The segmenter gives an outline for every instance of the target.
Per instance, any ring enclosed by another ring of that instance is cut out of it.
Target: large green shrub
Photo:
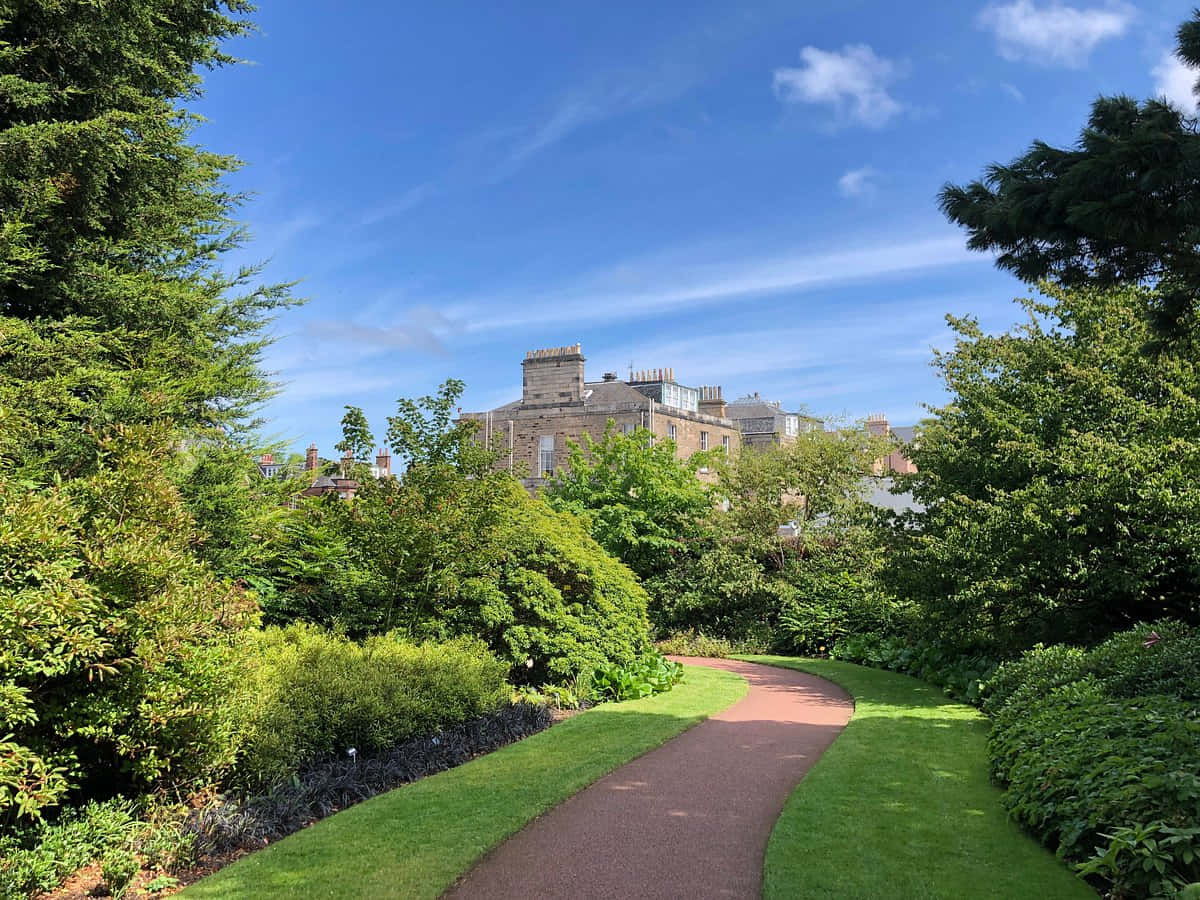
[[[994,775],[1006,788],[1003,801],[1014,817],[1068,859],[1081,860],[1101,842],[1101,835],[1119,826],[1156,821],[1171,826],[1193,826],[1200,803],[1200,713],[1194,704],[1166,696],[1107,698],[1097,683],[1089,680],[1058,688],[1038,701],[1005,707],[997,714],[989,743]]]
[[[450,726],[494,711],[506,702],[511,692],[504,678],[508,667],[477,641],[463,639],[441,644],[412,644],[393,634],[369,638],[361,644],[312,626],[296,624],[285,628],[269,628],[248,638],[246,687],[248,698],[237,778],[247,786],[260,787],[281,781],[306,765],[344,753],[351,748],[364,753],[384,750],[415,737],[433,734]]]
[[[96,473],[44,490],[0,477],[0,711],[8,731],[0,768],[0,817],[29,816],[61,800],[69,786],[101,798],[126,789],[139,791],[167,785],[179,788],[213,779],[232,761],[234,724],[225,700],[234,680],[231,649],[236,633],[251,620],[254,611],[237,590],[218,583],[191,554],[192,523],[161,465],[168,435],[155,429],[132,428],[101,442],[104,460]]]
[[[936,356],[952,400],[924,425],[911,453],[919,469],[909,485],[925,509],[911,517],[889,577],[902,593],[919,605],[928,636],[964,643],[991,642],[1010,652],[1038,643],[1091,643],[1130,623],[1168,616],[1196,622],[1200,614],[1200,443],[1200,355],[1185,342],[1157,355],[1142,352],[1152,335],[1141,312],[1154,299],[1136,287],[1067,291],[1046,287],[1047,299],[1020,301],[1028,320],[1005,334],[988,335],[971,319],[953,321],[959,337],[954,350]]]

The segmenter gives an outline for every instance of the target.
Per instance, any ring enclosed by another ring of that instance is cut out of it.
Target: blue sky
[[[282,314],[267,362],[285,386],[266,410],[272,435],[298,448],[313,440],[330,453],[344,404],[362,405],[380,437],[397,397],[429,393],[447,376],[467,381],[464,409],[486,409],[520,396],[520,360],[528,349],[582,342],[590,379],[610,370],[672,366],[684,384],[723,384],[727,398],[757,390],[791,407],[851,418],[884,411],[896,425],[910,423],[945,397],[930,363],[931,348],[949,345],[944,314],[973,314],[989,329],[1009,326],[1022,286],[963,248],[963,237],[935,209],[941,184],[972,179],[988,162],[1009,160],[1035,139],[1071,142],[1098,93],[1164,94],[1188,106],[1190,74],[1167,57],[1188,3],[1111,2],[783,3],[430,4],[259,0],[259,33],[230,47],[251,64],[214,72],[196,109],[208,119],[196,136],[205,146],[246,160],[231,185],[255,194],[242,214],[254,237],[238,261],[269,259],[268,278],[299,281],[308,305]]]

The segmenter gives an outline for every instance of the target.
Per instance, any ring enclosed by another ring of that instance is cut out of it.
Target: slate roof
[[[915,434],[915,426],[901,426],[891,428],[891,432],[899,440],[904,443],[910,443],[914,440]]]

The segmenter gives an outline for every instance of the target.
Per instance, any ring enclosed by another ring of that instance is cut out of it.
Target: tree
[[[568,465],[553,477],[544,492],[550,506],[577,514],[588,521],[594,539],[644,579],[669,569],[677,555],[690,552],[712,510],[712,501],[692,467],[677,460],[673,441],[654,442],[649,431],[639,428],[631,434],[621,433],[611,420],[599,442],[584,434],[582,444],[568,441]]]
[[[1183,342],[1176,353],[1147,356],[1141,352],[1151,328],[1138,311],[1152,301],[1144,289],[1126,287],[1107,290],[1047,289],[1049,300],[1019,300],[1029,321],[1005,334],[986,335],[972,319],[951,319],[959,337],[954,348],[934,359],[952,399],[925,424],[912,452],[919,472],[906,480],[926,511],[910,516],[905,533],[909,546],[895,559],[893,582],[922,609],[921,620],[942,639],[1024,648],[1037,641],[1087,641],[1142,620],[1172,616],[1196,621],[1200,588],[1200,359],[1194,339]]]
[[[195,120],[176,105],[199,94],[198,68],[229,63],[219,42],[247,31],[245,0],[138,0],[134,2],[74,4],[55,0],[35,0],[0,6],[0,290],[0,364],[61,389],[36,414],[44,423],[30,449],[50,470],[75,472],[96,464],[96,437],[111,425],[170,420],[183,430],[215,435],[244,429],[249,413],[273,390],[260,365],[264,325],[277,307],[290,302],[287,286],[253,286],[253,267],[226,274],[218,258],[245,239],[230,217],[242,199],[223,188],[220,178],[238,165],[236,160],[199,149],[187,142]],[[85,350],[86,368],[72,365],[63,355],[76,348]],[[15,333],[30,346],[4,340]]]
[[[365,416],[361,408],[355,406],[347,405],[341,424],[343,439],[334,446],[346,458],[359,463],[367,462],[374,447],[374,439]]]
[[[180,107],[199,94],[199,70],[231,62],[219,44],[248,30],[245,0],[128,0],[118,3],[29,0],[0,4],[0,722],[0,817],[38,814],[72,790],[98,797],[127,789],[185,788],[216,773],[234,752],[224,696],[231,677],[230,644],[255,614],[247,596],[216,578],[197,552],[206,541],[174,481],[197,473],[179,458],[206,449],[244,455],[254,409],[273,389],[261,366],[265,323],[291,299],[287,286],[255,286],[255,268],[226,272],[221,257],[245,239],[232,217],[241,201],[221,184],[238,162],[188,143],[195,120]],[[196,488],[223,473],[237,479],[245,467],[213,465],[197,474]],[[216,509],[229,500],[201,487],[190,496],[199,509]],[[220,535],[241,540],[247,533],[235,527]]]
[[[1076,147],[1064,150],[1036,141],[1027,153],[1007,165],[993,164],[981,179],[964,186],[948,184],[940,191],[940,206],[950,220],[968,229],[970,249],[998,252],[997,265],[1031,284],[1048,278],[1066,287],[1112,287],[1123,284],[1156,284],[1158,291],[1138,297],[1153,304],[1149,310],[1155,333],[1147,338],[1149,348],[1163,350],[1173,339],[1195,327],[1200,284],[1200,140],[1195,121],[1162,100],[1138,101],[1124,96],[1097,98]],[[1200,66],[1200,9],[1178,31],[1177,57],[1192,67]]]
[[[452,471],[465,474],[475,474],[485,472],[498,458],[492,448],[481,447],[475,439],[480,425],[472,419],[454,421],[457,402],[466,386],[458,379],[449,379],[438,388],[438,393],[417,399],[401,398],[397,401],[397,413],[388,417],[387,442],[398,458],[410,467]]]

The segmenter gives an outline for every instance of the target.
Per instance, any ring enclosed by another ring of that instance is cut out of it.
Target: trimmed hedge
[[[499,710],[512,694],[505,678],[509,666],[488,651],[482,642],[462,639],[436,644],[412,644],[392,635],[370,638],[360,644],[310,625],[296,624],[283,628],[268,628],[251,637],[247,662],[247,708],[237,780],[248,787],[268,787],[321,760],[345,755],[349,749],[368,754],[383,751],[416,737],[432,735],[448,727]]]

